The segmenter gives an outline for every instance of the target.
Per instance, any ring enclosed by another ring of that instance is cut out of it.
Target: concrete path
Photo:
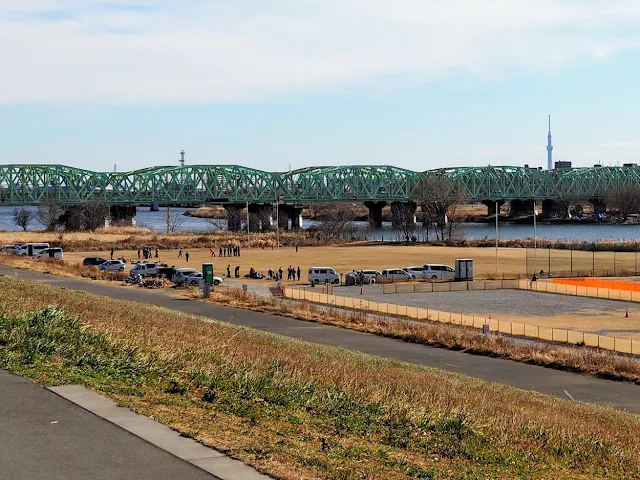
[[[44,281],[51,284],[114,298],[147,303],[273,333],[327,345],[342,347],[396,360],[434,367],[490,381],[502,383],[523,389],[541,392],[572,400],[608,405],[640,415],[640,386],[590,377],[506,360],[473,355],[410,343],[364,333],[267,314],[205,303],[201,301],[174,298],[164,294],[134,287],[127,288],[47,275],[0,265],[0,273],[12,275],[27,279]]]
[[[52,392],[25,379],[0,370],[0,480],[32,480],[36,479],[59,480],[210,480],[218,478],[166,452],[71,403]]]

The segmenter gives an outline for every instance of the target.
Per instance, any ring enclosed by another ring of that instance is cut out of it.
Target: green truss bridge
[[[219,204],[284,202],[294,204],[314,202],[347,201],[409,201],[413,190],[425,175],[444,175],[460,182],[466,188],[470,201],[527,200],[560,200],[569,194],[578,198],[604,198],[605,193],[624,184],[640,182],[640,167],[601,167],[543,171],[517,167],[466,167],[417,172],[389,166],[312,167],[283,173],[274,173],[233,165],[208,165],[165,167],[156,167],[123,173],[101,173],[60,165],[15,165],[0,165],[0,206],[39,205],[44,199],[53,199],[60,205],[73,205],[92,200],[99,200],[111,205],[147,205],[157,203],[168,205],[215,203]]]
[[[260,206],[278,203],[296,209],[303,203],[340,201],[364,202],[373,213],[372,224],[377,224],[382,206],[390,203],[411,201],[414,189],[426,175],[442,175],[460,182],[467,191],[469,200],[483,202],[489,206],[489,213],[495,212],[495,205],[510,201],[512,209],[532,212],[532,201],[557,202],[569,197],[599,202],[603,200],[607,192],[627,184],[638,184],[640,180],[640,167],[600,167],[545,171],[518,167],[464,167],[417,172],[390,166],[311,167],[287,172],[269,172],[233,165],[206,165],[155,167],[123,173],[102,173],[60,165],[40,165],[12,164],[0,166],[0,206],[24,206],[50,202],[65,206],[77,205],[90,201],[100,201],[115,207],[131,208],[143,205],[183,205],[216,204],[225,205],[227,209],[247,204]]]

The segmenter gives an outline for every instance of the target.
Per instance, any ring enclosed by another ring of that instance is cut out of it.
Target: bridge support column
[[[160,211],[160,208],[158,203],[155,203],[150,205],[150,211],[152,212],[156,212]]]
[[[368,209],[368,216],[369,226],[372,228],[382,228],[382,212],[387,203],[383,201],[365,201],[364,204]]]
[[[401,227],[404,225],[416,225],[416,215],[417,205],[414,201],[404,202],[395,201],[391,203],[391,219],[394,229]]]
[[[270,204],[249,204],[249,227],[251,231],[260,232],[268,231],[271,229],[273,222],[273,206]]]
[[[589,202],[593,207],[593,213],[595,214],[599,214],[606,213],[607,206],[604,200],[593,198],[595,199],[590,199]]]
[[[482,201],[482,203],[487,206],[488,210],[487,216],[491,217],[496,215],[496,201],[494,200],[486,200]],[[503,200],[498,200],[497,205],[498,203],[498,208],[502,207],[503,204],[504,206],[505,201]]]
[[[120,225],[127,225],[136,226],[136,215],[137,211],[136,206],[118,205],[112,205],[109,209],[110,217],[109,221],[109,225],[117,224]]]
[[[559,216],[561,218],[566,218],[568,213],[566,207],[555,201],[546,199],[542,203],[542,212],[541,216],[544,218],[555,216]]]
[[[236,232],[242,230],[243,210],[244,204],[225,204],[224,207],[227,213],[227,227],[228,231]]]
[[[303,228],[302,207],[297,206],[288,204],[279,205],[279,221],[282,228],[290,230],[295,229],[299,229]]]
[[[534,204],[534,200],[520,200],[516,199],[510,201],[510,206],[509,215],[512,217],[527,217],[533,215]]]

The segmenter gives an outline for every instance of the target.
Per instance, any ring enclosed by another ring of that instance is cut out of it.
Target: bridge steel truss
[[[157,167],[122,173],[101,173],[60,165],[15,165],[0,165],[0,206],[36,205],[49,200],[61,205],[72,205],[94,200],[113,205],[147,205],[156,203],[170,205],[198,204],[269,203],[280,201],[296,204],[311,202],[347,201],[354,202],[375,201],[406,201],[411,199],[413,191],[426,175],[444,176],[460,182],[466,188],[470,201],[497,200],[557,200],[570,196],[583,199],[604,198],[607,193],[627,184],[640,185],[640,167],[601,167],[543,171],[518,167],[464,167],[417,172],[389,166],[312,167],[283,173],[274,173],[233,165],[210,165]]]

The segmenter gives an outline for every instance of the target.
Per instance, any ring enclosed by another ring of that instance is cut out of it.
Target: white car
[[[102,271],[119,271],[121,272],[125,270],[126,265],[120,260],[108,260],[98,266],[98,268]]]
[[[425,278],[424,274],[424,270],[422,266],[413,266],[409,267],[404,267],[403,270],[417,278],[422,279],[420,278]]]
[[[13,253],[17,245],[7,244],[9,245],[5,245],[0,248],[0,252],[5,253]]]
[[[158,263],[138,263],[130,270],[130,276],[133,277],[139,276],[144,277],[154,277],[158,275]]]
[[[204,280],[203,273],[196,271],[194,271],[181,276],[181,281],[177,283],[188,284],[194,286],[198,285]],[[213,276],[213,285],[215,286],[219,285],[223,282],[222,278]]]
[[[425,264],[423,267],[423,278],[434,280],[451,280],[455,279],[455,269],[450,266],[442,264]]]
[[[39,253],[34,254],[33,258],[37,259],[44,258],[49,258],[58,260],[62,260],[64,255],[63,253],[63,249],[59,247],[51,247],[43,250]]]
[[[415,279],[415,276],[409,273],[404,270],[397,268],[392,269],[386,269],[382,271],[381,278],[385,278],[390,279],[394,281],[406,281],[410,280]]]

